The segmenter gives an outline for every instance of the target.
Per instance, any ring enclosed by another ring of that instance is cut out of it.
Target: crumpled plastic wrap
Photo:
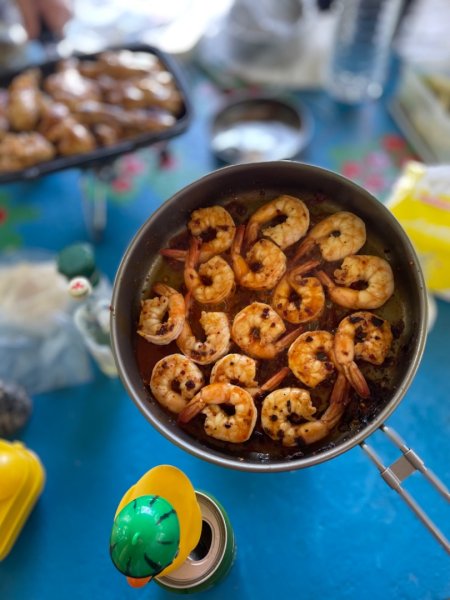
[[[426,165],[411,160],[405,166],[387,202],[388,207],[399,221],[412,241],[417,252],[423,269],[428,290],[450,301],[450,164],[438,165]]]
[[[17,253],[2,257],[0,261],[0,379],[22,385],[29,394],[41,393],[90,381],[93,375],[88,355],[81,338],[73,323],[72,308],[66,287],[66,281],[57,271],[53,258],[47,253],[39,251],[25,253]]]

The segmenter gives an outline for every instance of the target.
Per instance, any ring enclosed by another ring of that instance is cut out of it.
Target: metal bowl
[[[359,444],[385,421],[402,400],[417,370],[425,345],[427,304],[425,284],[416,254],[407,236],[393,215],[367,191],[336,173],[313,166],[287,161],[275,161],[222,168],[187,186],[164,203],[145,223],[137,233],[127,249],[118,271],[113,289],[111,326],[113,350],[121,378],[129,394],[142,413],[155,428],[173,443],[196,456],[222,466],[248,471],[272,472],[298,469],[314,465],[335,457]],[[189,434],[177,425],[175,418],[171,416],[152,398],[141,377],[136,358],[136,329],[139,316],[141,295],[146,280],[159,259],[158,251],[167,245],[169,239],[185,227],[191,213],[194,209],[222,202],[242,194],[260,194],[266,193],[268,199],[282,193],[300,196],[306,192],[331,197],[338,207],[358,214],[365,222],[368,228],[389,252],[390,262],[394,272],[396,287],[402,290],[404,322],[401,357],[396,363],[388,399],[371,418],[361,423],[357,431],[344,433],[331,444],[325,443],[312,454],[293,459],[267,460],[257,456],[250,458],[230,454],[223,450],[209,447]]]
[[[227,104],[219,110],[213,119],[211,129],[211,150],[219,160],[231,164],[256,162],[268,160],[292,159],[299,156],[311,139],[312,133],[312,118],[308,110],[303,106],[293,104],[285,100],[269,97],[250,97],[236,100]]]

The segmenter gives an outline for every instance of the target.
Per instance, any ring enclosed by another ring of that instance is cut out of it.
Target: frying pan
[[[270,472],[292,470],[313,466],[337,456],[359,444],[376,464],[386,482],[399,493],[440,542],[449,550],[449,543],[410,496],[401,486],[401,482],[415,470],[419,470],[447,498],[448,492],[436,476],[426,469],[417,455],[405,445],[402,439],[383,424],[403,398],[418,368],[423,352],[426,338],[427,306],[426,288],[417,256],[406,234],[391,213],[368,192],[349,180],[333,172],[309,165],[288,161],[276,161],[226,167],[215,171],[186,187],[164,203],[141,227],[127,249],[117,272],[113,290],[111,323],[112,345],[120,376],[129,394],[142,413],[158,431],[175,444],[194,455],[221,466],[247,471]],[[221,447],[210,447],[179,427],[176,422],[153,398],[143,382],[136,358],[136,330],[139,317],[141,295],[146,283],[161,260],[157,251],[167,246],[170,239],[186,227],[190,214],[194,209],[239,198],[264,197],[269,200],[282,193],[313,198],[309,205],[326,197],[339,209],[354,212],[365,221],[368,232],[378,241],[381,252],[387,252],[394,274],[396,287],[400,292],[403,304],[404,322],[400,341],[402,350],[392,372],[388,397],[354,430],[341,432],[331,443],[326,440],[309,455],[272,459],[257,453],[243,457],[238,454],[231,455]],[[366,438],[379,427],[402,452],[401,458],[390,467],[385,467],[373,449],[365,443]]]

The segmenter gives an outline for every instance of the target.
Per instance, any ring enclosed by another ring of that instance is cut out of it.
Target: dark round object
[[[57,259],[57,267],[59,272],[65,276],[69,280],[75,277],[82,276],[89,280],[93,286],[97,285],[99,278],[99,274],[96,268],[94,250],[91,244],[85,243],[76,243],[63,248],[59,253]]]
[[[15,384],[5,382],[0,380],[0,436],[5,437],[9,437],[13,435],[19,430],[23,428],[30,418],[32,410],[32,402],[25,389]]]
[[[254,97],[237,100],[229,103],[219,111],[213,120],[211,131],[211,145],[213,153],[222,161],[230,164],[255,162],[266,160],[290,159],[297,157],[310,141],[312,133],[312,119],[305,107],[301,107],[290,103],[285,100],[267,97]]]
[[[120,376],[129,394],[143,414],[156,429],[176,445],[198,457],[221,466],[248,471],[270,472],[293,470],[315,465],[335,457],[359,444],[381,426],[402,400],[417,370],[424,350],[427,330],[427,296],[425,283],[418,258],[409,238],[391,212],[369,192],[339,174],[315,166],[289,161],[275,161],[234,166],[218,169],[184,188],[168,200],[144,223],[131,242],[118,269],[113,290],[111,320],[112,345]],[[337,209],[356,213],[365,222],[381,248],[387,249],[397,288],[401,291],[402,307],[401,358],[393,364],[385,400],[368,415],[361,418],[354,426],[341,428],[331,444],[326,440],[311,454],[289,458],[273,459],[262,453],[243,458],[219,448],[212,448],[175,424],[176,418],[169,414],[153,399],[143,383],[136,356],[135,339],[142,295],[149,274],[159,259],[158,253],[174,235],[184,230],[190,215],[194,209],[224,202],[240,196],[261,198],[264,193],[268,200],[282,193],[301,197],[307,193],[319,204],[322,197],[331,198]]]

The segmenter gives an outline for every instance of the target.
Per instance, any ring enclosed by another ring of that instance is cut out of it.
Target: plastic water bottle
[[[331,96],[340,101],[353,104],[369,99],[375,99],[382,95],[389,62],[390,47],[402,6],[402,0],[338,0],[336,5],[337,17],[333,43],[331,49],[327,77],[327,90]]]
[[[89,244],[80,243],[66,247],[58,254],[58,270],[68,278],[69,282],[68,291],[72,298],[76,299],[78,304],[73,313],[74,322],[84,341],[85,345],[103,373],[113,378],[118,375],[110,344],[110,306],[112,291],[109,281],[96,268],[93,250]]]

